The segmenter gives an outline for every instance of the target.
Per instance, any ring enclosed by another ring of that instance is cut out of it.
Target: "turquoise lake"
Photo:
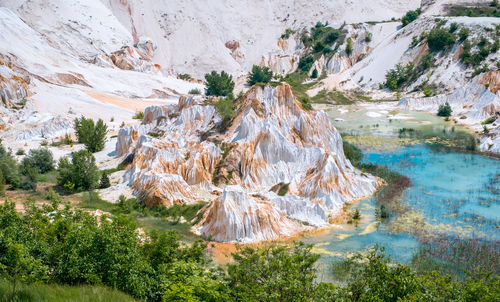
[[[466,238],[483,238],[489,240],[500,240],[500,161],[495,159],[472,153],[462,153],[449,150],[445,152],[429,143],[419,143],[386,150],[373,148],[364,148],[364,161],[384,165],[410,178],[412,184],[402,194],[400,202],[405,208],[404,214],[393,213],[389,219],[382,222],[376,217],[375,210],[379,208],[375,196],[352,205],[352,209],[359,208],[362,217],[358,224],[344,223],[336,227],[303,237],[304,242],[314,244],[314,251],[322,256],[319,261],[320,269],[320,278],[329,279],[328,273],[332,260],[342,259],[359,252],[365,251],[377,244],[384,247],[391,258],[407,264],[419,247],[419,232],[423,231],[431,234],[460,236]],[[361,134],[379,136],[397,136],[394,127],[392,133],[385,123],[384,133],[371,133],[365,126]],[[346,120],[346,129],[353,127],[353,121]],[[422,120],[427,116],[420,113],[418,122],[422,127]],[[335,122],[336,127],[342,132],[342,126]],[[367,124],[376,122],[362,119]],[[428,115],[431,120],[436,118]],[[424,123],[427,128],[429,123]]]

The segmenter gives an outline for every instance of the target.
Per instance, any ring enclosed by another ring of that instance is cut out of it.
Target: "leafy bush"
[[[178,74],[177,78],[182,79],[180,80],[184,80],[186,81],[191,79],[192,77],[188,74]]]
[[[288,39],[291,35],[295,33],[295,31],[289,28],[288,27],[285,31],[285,33],[281,35],[281,38],[286,39]]]
[[[25,153],[24,149],[18,149],[16,153],[16,155],[21,156],[21,155],[25,155]]]
[[[470,30],[466,27],[462,27],[459,32],[458,34],[459,36],[459,40],[461,41],[465,41],[468,37],[470,33]]]
[[[423,92],[425,97],[429,97],[433,95],[433,91],[432,90],[428,88],[424,88]]]
[[[198,95],[202,93],[201,92],[198,88],[194,88],[194,89],[189,90],[188,94]]]
[[[348,38],[346,42],[346,46],[345,51],[348,56],[350,56],[352,54],[353,48],[353,42],[351,38]]]
[[[337,40],[340,34],[340,31],[336,29],[332,29],[326,36],[325,41],[326,44],[330,45]]]
[[[26,171],[30,168],[34,168],[37,173],[43,174],[48,172],[54,170],[54,161],[52,153],[49,149],[41,148],[39,149],[34,149],[30,150],[28,155],[22,160],[21,165],[22,172],[26,175]]]
[[[230,126],[235,114],[235,109],[232,95],[229,95],[229,96],[225,98],[221,98],[214,104],[216,112],[222,117],[222,121],[220,125],[220,131],[224,131]]]
[[[144,118],[144,113],[143,111],[139,111],[137,112],[136,112],[132,118],[135,119],[139,120],[143,120]]]
[[[454,33],[458,28],[458,23],[454,22],[452,23],[451,23],[449,27],[449,31],[450,33]]]
[[[404,66],[398,63],[395,68],[390,70],[386,74],[386,79],[385,86],[392,91],[396,91],[411,78],[413,71],[413,65],[411,62]]]
[[[109,177],[106,173],[102,173],[101,178],[99,184],[99,188],[102,189],[109,188],[110,186],[110,181]]]
[[[0,170],[4,180],[6,184],[10,184],[13,189],[19,187],[21,179],[20,176],[19,166],[16,160],[11,153],[6,151],[2,145],[0,145]]]
[[[223,71],[222,70],[220,74],[213,70],[210,74],[205,74],[206,86],[206,92],[205,92],[207,96],[227,96],[233,92],[234,87],[234,83],[232,79],[232,76]]]
[[[353,213],[352,215],[352,219],[355,220],[359,220],[361,219],[361,215],[360,210],[356,208]]]
[[[316,276],[314,264],[320,256],[311,252],[312,246],[298,243],[291,248],[280,246],[276,246],[263,249],[244,248],[233,254],[234,262],[229,264],[227,269],[228,279],[228,285],[232,295],[236,301],[311,301],[316,292],[316,286],[314,281]]]
[[[452,109],[448,102],[447,102],[443,105],[439,105],[437,116],[447,117],[451,116],[452,110]]]
[[[298,68],[302,71],[304,72],[308,72],[311,68],[314,62],[314,58],[311,56],[303,56],[305,57],[301,57],[298,64]]]
[[[493,123],[496,119],[495,117],[489,117],[489,118],[482,122],[483,123],[480,123],[484,125]]]
[[[311,76],[311,78],[317,78],[318,76],[318,72],[316,68],[312,71]]]
[[[65,189],[69,194],[74,190],[88,190],[96,187],[99,179],[99,171],[95,163],[95,159],[92,153],[87,150],[80,150],[80,151],[72,153],[72,157],[71,164],[67,157],[61,157],[58,163],[58,171],[57,184]]]
[[[318,52],[322,52],[325,47],[325,46],[321,41],[317,41],[319,42],[316,42],[313,48],[313,52],[318,53]]]
[[[419,7],[418,9],[409,11],[402,17],[401,22],[402,20],[402,25],[403,27],[416,20],[421,13],[421,9]]]
[[[430,50],[434,52],[443,50],[446,47],[454,44],[455,40],[455,36],[451,33],[443,28],[441,28],[435,27],[437,28],[434,28],[428,33],[427,38],[427,42]]]
[[[264,66],[260,67],[262,66],[253,65],[252,70],[250,74],[248,79],[247,84],[251,86],[257,83],[268,83],[272,80],[273,74],[272,72],[268,67]]]
[[[103,150],[106,139],[107,129],[107,125],[100,118],[95,124],[92,119],[88,119],[82,116],[81,118],[76,118],[74,121],[74,126],[75,132],[79,142],[84,144],[89,151],[93,153],[99,151]]]
[[[371,33],[367,31],[366,33],[365,31],[365,39],[364,39],[366,43],[368,43],[372,41],[372,33]]]

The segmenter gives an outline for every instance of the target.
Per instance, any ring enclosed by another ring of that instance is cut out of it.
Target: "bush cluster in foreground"
[[[312,246],[301,243],[291,245],[277,245],[258,249],[247,247],[239,249],[233,256],[234,261],[224,267],[210,264],[205,252],[206,244],[200,240],[190,245],[182,243],[176,232],[156,232],[141,234],[137,232],[137,226],[129,217],[121,215],[95,217],[85,212],[65,206],[53,197],[50,204],[40,208],[31,203],[26,203],[26,211],[23,216],[15,210],[15,204],[9,201],[0,206],[0,278],[9,280],[12,286],[8,292],[0,292],[0,296],[15,299],[18,284],[41,283],[67,285],[99,285],[118,289],[134,297],[150,301],[401,301],[496,301],[500,296],[500,278],[493,276],[468,278],[464,281],[454,281],[449,277],[436,272],[417,274],[405,265],[391,264],[380,249],[373,249],[366,255],[358,255],[344,263],[345,271],[345,285],[339,286],[329,282],[318,282],[315,264],[320,256],[312,252]]]

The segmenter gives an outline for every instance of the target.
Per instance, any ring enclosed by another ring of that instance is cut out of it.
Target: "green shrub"
[[[399,89],[402,85],[409,81],[413,73],[414,66],[411,62],[404,66],[398,63],[395,68],[390,70],[386,74],[386,79],[385,86],[391,90],[391,91],[395,91]]]
[[[21,156],[21,155],[25,155],[25,153],[24,149],[18,149],[16,153],[16,155]]]
[[[234,83],[232,79],[232,76],[223,71],[222,70],[220,74],[213,70],[210,74],[205,74],[206,86],[206,90],[205,94],[208,96],[227,96],[233,92],[234,87]]]
[[[350,56],[352,54],[353,48],[353,42],[351,38],[348,38],[346,42],[347,43],[346,46],[345,51],[348,56]]]
[[[194,89],[189,90],[188,94],[198,95],[202,93],[201,92],[198,88],[194,88]]]
[[[365,39],[364,39],[366,43],[368,43],[372,41],[372,33],[371,33],[367,31],[366,33],[365,31]]]
[[[490,117],[481,123],[484,125],[493,123],[496,119],[495,117]]]
[[[450,33],[454,33],[458,28],[458,23],[454,22],[452,23],[451,23],[449,27],[449,31]]]
[[[402,25],[403,27],[416,20],[421,13],[421,9],[419,7],[418,9],[409,11],[402,17],[401,22],[402,20]]]
[[[99,188],[102,189],[109,188],[110,186],[110,181],[109,177],[106,173],[102,173],[101,178],[99,184]]]
[[[321,41],[317,41],[319,42],[316,42],[313,48],[313,50],[315,53],[322,52],[325,47],[325,46]]]
[[[462,27],[459,32],[458,34],[459,36],[459,40],[461,41],[465,41],[468,37],[470,33],[470,30],[468,28],[464,27]]]
[[[440,105],[438,111],[437,116],[447,117],[451,116],[452,110],[452,109],[448,102],[447,101],[444,105]]]
[[[219,127],[220,131],[224,131],[230,126],[233,119],[235,115],[235,111],[234,102],[232,95],[229,95],[229,96],[225,98],[221,98],[214,104],[216,112],[222,117],[222,121]]]
[[[303,56],[305,57],[301,57],[298,64],[298,68],[302,71],[304,72],[308,72],[311,68],[314,62],[314,58],[311,56]]]
[[[311,297],[314,297],[316,291],[315,278],[316,277],[314,264],[320,256],[311,252],[312,246],[299,243],[292,247],[274,246],[263,249],[255,249],[248,247],[240,249],[237,253],[233,255],[234,261],[228,265],[227,271],[228,277],[228,285],[231,291],[234,301],[316,301]],[[329,300],[334,299],[331,296]]]
[[[434,28],[428,33],[427,38],[427,42],[430,50],[434,52],[443,50],[446,47],[454,44],[455,40],[455,36],[443,28],[435,27],[437,28]]]
[[[361,219],[361,215],[360,210],[356,208],[353,212],[352,217],[353,220],[359,220]]]
[[[253,65],[252,70],[250,74],[248,79],[247,84],[251,86],[257,83],[261,83],[265,84],[270,82],[273,76],[272,72],[269,68],[265,66],[260,67],[262,66]]]
[[[0,197],[5,197],[5,188],[6,182],[3,176],[2,170],[0,168]]]
[[[423,92],[425,97],[429,97],[433,95],[433,91],[432,90],[428,88],[424,88]]]
[[[285,33],[281,35],[281,38],[286,39],[288,39],[291,35],[295,33],[295,31],[289,28],[288,27],[285,31]]]
[[[185,80],[186,81],[191,79],[192,77],[188,74],[178,74],[178,76],[177,77],[182,80]]]
[[[95,163],[95,159],[92,153],[87,150],[80,150],[80,151],[72,153],[72,158],[71,162],[65,157],[61,158],[58,163],[58,171],[57,184],[65,189],[69,193],[75,190],[88,190],[96,187],[99,179],[99,171]]]
[[[132,118],[135,119],[139,120],[143,120],[144,118],[144,113],[143,111],[139,111],[137,112],[136,112]]]
[[[311,78],[315,78],[314,79],[318,77],[318,72],[316,68],[312,71]]]
[[[0,145],[0,170],[2,174],[6,184],[10,184],[13,189],[19,187],[21,181],[19,167],[18,163],[11,153],[6,151],[2,145]]]
[[[76,118],[74,121],[74,126],[75,132],[79,142],[84,144],[89,151],[93,153],[99,151],[103,150],[106,139],[107,129],[107,125],[100,118],[95,124],[92,119],[88,119],[82,116],[81,118]]]
[[[329,32],[331,33],[328,33],[325,39],[325,43],[329,45],[333,44],[338,38],[340,34],[340,31],[336,29],[334,29]]]
[[[21,167],[22,173],[26,175],[26,171],[30,168],[34,168],[37,173],[43,174],[48,172],[54,170],[54,161],[52,153],[49,149],[41,148],[39,149],[34,149],[30,150],[28,155],[24,158],[21,163]]]

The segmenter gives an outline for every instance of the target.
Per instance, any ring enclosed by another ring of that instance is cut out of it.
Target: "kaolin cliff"
[[[193,231],[217,241],[238,242],[252,242],[292,235],[309,229],[328,225],[329,217],[339,211],[345,203],[371,195],[381,183],[380,179],[356,170],[344,156],[341,137],[324,112],[305,110],[295,98],[290,87],[285,84],[277,87],[267,86],[263,87],[255,86],[235,102],[236,114],[230,127],[223,133],[218,132],[222,119],[211,101],[193,97],[182,97],[176,105],[148,107],[141,125],[120,130],[116,148],[117,154],[122,156],[133,154],[133,160],[126,175],[127,179],[136,192],[141,195],[148,206],[194,203],[201,200],[210,201],[203,209],[202,219],[195,226]],[[276,194],[276,188],[288,184],[288,192],[283,196]]]

